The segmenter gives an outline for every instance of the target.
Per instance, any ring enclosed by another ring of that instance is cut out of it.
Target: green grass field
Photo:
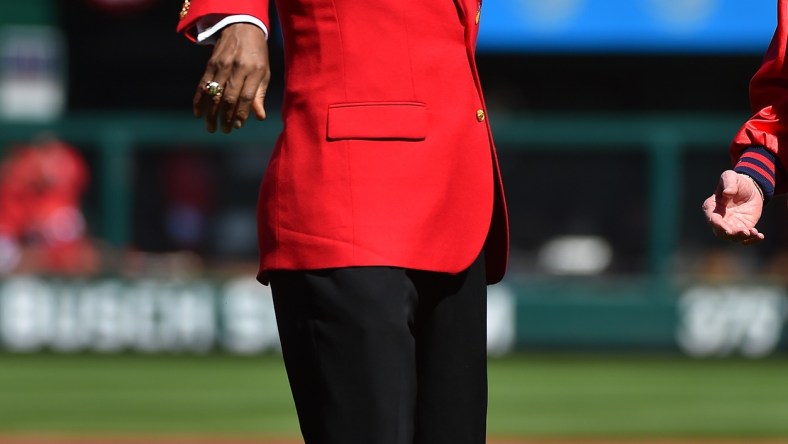
[[[512,437],[552,436],[557,437],[788,437],[788,359],[774,359],[758,361],[730,360],[699,361],[676,357],[574,356],[519,356],[490,361],[489,435]],[[63,356],[45,355],[0,355],[0,434],[108,434],[153,435],[298,436],[295,415],[280,358],[276,356],[246,358],[226,356]]]

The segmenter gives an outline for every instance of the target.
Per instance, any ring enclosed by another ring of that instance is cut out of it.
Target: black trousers
[[[485,442],[487,398],[486,347],[486,286],[483,256],[467,270],[457,275],[382,267],[343,268],[314,271],[281,271],[269,273],[284,360],[305,444],[481,444]]]

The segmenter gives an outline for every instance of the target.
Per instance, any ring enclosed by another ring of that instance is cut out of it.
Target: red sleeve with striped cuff
[[[776,183],[783,173],[782,163],[776,155],[770,151],[762,147],[752,147],[745,149],[735,166],[734,171],[747,175],[753,178],[760,187],[763,192],[766,203],[774,196]]]

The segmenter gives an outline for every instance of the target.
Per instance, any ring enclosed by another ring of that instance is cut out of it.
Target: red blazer
[[[500,175],[475,62],[475,44],[481,7],[481,0],[435,0],[408,2],[400,0],[356,1],[281,0],[277,2],[285,44],[285,93],[282,114],[284,125],[263,180],[258,209],[262,280],[269,269],[312,269],[355,266],[391,266],[452,273],[463,271],[485,249],[489,283],[498,282],[504,275],[508,250],[508,225]],[[177,27],[193,38],[195,21],[208,14],[249,14],[268,24],[268,0],[193,0]]]
[[[734,163],[738,161],[745,149],[752,146],[761,146],[777,155],[783,166],[788,166],[788,67],[786,63],[786,50],[788,46],[788,0],[778,0],[778,24],[771,43],[761,66],[752,79],[750,85],[750,101],[754,115],[744,124],[735,137],[731,146],[731,155]],[[779,180],[776,186],[776,193],[788,192],[788,184]]]

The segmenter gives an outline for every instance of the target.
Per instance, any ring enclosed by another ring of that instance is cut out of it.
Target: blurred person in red
[[[81,199],[89,180],[89,173],[85,161],[76,149],[60,141],[52,139],[12,148],[0,164],[0,274],[15,272],[39,272],[57,274],[76,274],[94,271],[98,263],[97,253],[86,237],[86,224],[81,209]]]
[[[204,246],[208,222],[212,212],[215,208],[217,192],[220,186],[216,179],[216,170],[210,158],[206,156],[201,152],[185,150],[179,150],[167,154],[165,158],[162,179],[163,187],[162,192],[166,200],[165,216],[166,220],[166,233],[176,249],[185,249],[200,252]]]
[[[712,229],[717,237],[746,245],[758,243],[766,237],[755,226],[760,219],[764,207],[776,193],[781,194],[788,191],[788,183],[785,179],[784,165],[788,162],[788,93],[788,67],[786,63],[786,51],[788,47],[788,0],[778,0],[778,23],[772,40],[761,66],[752,79],[749,92],[753,115],[741,128],[734,138],[730,150],[733,168],[722,173],[715,192],[703,202],[703,210]]]

